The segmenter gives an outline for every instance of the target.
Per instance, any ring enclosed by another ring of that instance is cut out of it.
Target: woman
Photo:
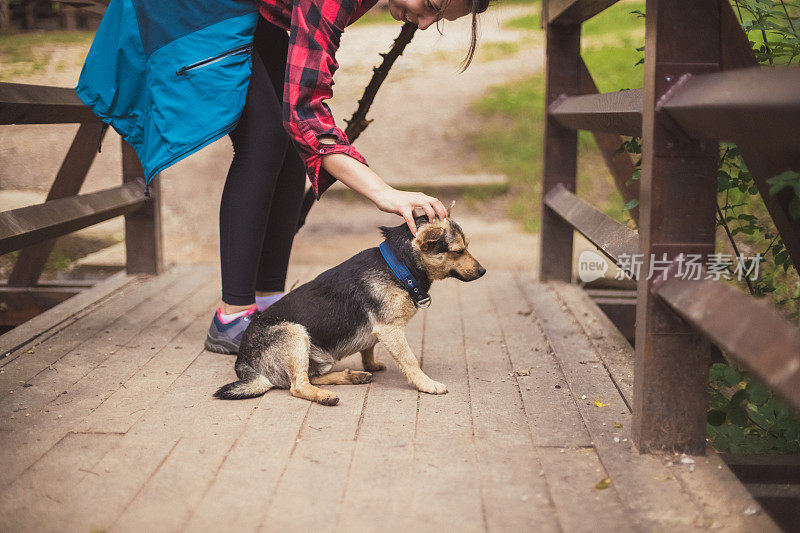
[[[234,157],[226,181],[220,209],[222,300],[209,329],[205,348],[222,353],[234,353],[255,309],[264,309],[281,296],[307,174],[318,197],[337,179],[372,201],[380,210],[401,215],[415,234],[413,209],[423,209],[430,219],[447,216],[440,200],[420,193],[399,191],[389,186],[369,168],[336,125],[324,100],[331,97],[332,76],[338,66],[334,57],[344,28],[373,7],[377,0],[259,0],[257,17],[249,0],[235,0],[150,2],[146,0],[113,0],[106,12],[76,88],[77,95],[133,146],[143,164],[148,182],[162,169],[229,132],[234,146]],[[389,0],[389,12],[398,21],[415,23],[422,31],[440,21],[472,14],[472,39],[464,65],[468,65],[475,50],[477,14],[485,11],[490,0]]]

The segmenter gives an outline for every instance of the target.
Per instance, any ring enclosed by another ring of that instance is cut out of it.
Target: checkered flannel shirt
[[[343,131],[336,126],[330,109],[324,101],[332,96],[333,75],[338,66],[334,56],[339,46],[341,35],[345,27],[356,20],[375,4],[378,0],[260,0],[260,14],[273,24],[289,31],[289,45],[284,86],[283,117],[284,124],[306,166],[307,173],[318,198],[336,179],[321,167],[321,156],[336,153],[344,153],[366,164],[365,158],[352,147]],[[320,142],[321,136],[330,136],[336,139],[334,145]]]

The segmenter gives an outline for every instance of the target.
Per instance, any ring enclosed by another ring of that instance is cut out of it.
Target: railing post
[[[702,73],[720,70],[720,0],[646,0],[646,47],[643,116],[643,155],[640,208],[639,252],[643,255],[643,265],[637,285],[636,339],[634,401],[632,436],[640,452],[663,450],[699,454],[704,454],[710,348],[707,340],[680,319],[651,291],[661,272],[649,275],[650,257],[674,259],[679,252],[701,254],[704,262],[715,249],[716,172],[719,154],[718,143],[693,141],[679,134],[664,113],[658,110],[659,99],[686,73]]]
[[[105,133],[100,123],[85,123],[80,126],[47,196],[46,201],[77,195],[96,156],[98,137],[102,140]],[[13,270],[8,279],[8,287],[27,287],[36,285],[55,244],[55,240],[21,249]]]
[[[129,274],[141,273],[154,275],[162,272],[164,268],[162,241],[160,189],[158,179],[151,184],[151,197],[142,209],[125,217],[126,269]],[[144,180],[144,173],[140,162],[133,148],[122,139],[122,170],[124,183],[139,180]]]
[[[546,23],[546,71],[544,144],[541,204],[540,257],[540,280],[552,280],[571,281],[572,268],[573,228],[557,216],[544,202],[545,195],[559,183],[569,190],[575,193],[577,157],[577,132],[561,126],[547,114],[550,104],[563,95],[574,95],[579,93],[580,81],[580,24],[556,25]]]

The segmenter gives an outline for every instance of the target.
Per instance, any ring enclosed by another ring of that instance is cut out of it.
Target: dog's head
[[[411,241],[412,248],[431,280],[442,279],[451,277],[464,281],[473,281],[484,275],[486,271],[468,250],[469,240],[465,235],[461,227],[448,217],[445,221],[428,222],[426,217],[417,220],[418,231]]]

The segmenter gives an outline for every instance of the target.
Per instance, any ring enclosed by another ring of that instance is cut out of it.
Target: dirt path
[[[429,179],[482,172],[476,157],[463,142],[466,132],[481,126],[468,108],[488,87],[540,70],[544,59],[540,41],[522,33],[502,28],[504,21],[530,11],[528,6],[495,7],[483,16],[479,51],[471,67],[463,75],[456,72],[468,45],[468,21],[445,23],[442,36],[434,28],[418,33],[393,70],[368,116],[375,120],[356,143],[375,171],[391,183],[425,182]],[[217,218],[219,199],[232,152],[227,136],[164,172],[161,177],[167,259],[173,262],[216,262],[218,252]],[[10,126],[0,129],[0,189],[16,191],[0,195],[0,209],[34,202],[43,196],[57,170],[76,126]],[[329,197],[314,207],[308,226],[298,238],[295,260],[318,260],[322,249],[345,258],[364,244],[375,245],[377,223],[399,224],[398,217],[383,215],[369,205]],[[340,67],[335,77],[335,96],[330,105],[340,126],[350,116],[378,58],[378,53],[386,51],[399,31],[398,23],[355,25],[347,30],[337,57]],[[516,225],[503,218],[503,210],[488,204],[470,214],[460,205],[460,218],[473,217],[485,230],[526,242],[527,251],[518,260],[530,266],[533,236],[519,234]],[[119,141],[111,131],[83,189],[89,191],[114,186],[119,180]],[[86,47],[78,46],[58,52],[58,68],[50,68],[24,82],[66,86],[74,86]],[[121,221],[112,221],[93,230],[103,232],[120,232]],[[515,248],[523,242],[506,243]]]

